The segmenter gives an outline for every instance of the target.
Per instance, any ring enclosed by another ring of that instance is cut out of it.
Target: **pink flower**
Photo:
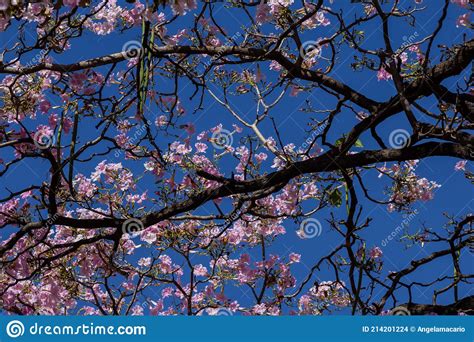
[[[369,257],[372,259],[376,259],[380,258],[383,254],[382,250],[378,247],[375,247],[371,249],[369,253]]]
[[[28,191],[23,193],[22,193],[20,197],[23,199],[28,199],[33,193],[33,191]]]
[[[408,60],[408,54],[405,52],[404,52],[399,55],[401,56],[399,56],[402,63],[403,64],[405,64]]]
[[[132,307],[131,314],[133,316],[142,316],[144,313],[143,307],[139,305],[136,305]]]
[[[369,4],[365,5],[364,6],[364,11],[366,14],[366,15],[370,16],[376,14],[377,12],[376,8],[372,5]]]
[[[174,291],[172,287],[167,287],[163,289],[161,293],[163,298],[167,298],[172,296],[174,293]]]
[[[69,99],[69,94],[61,94],[60,96],[62,100],[62,101],[66,103]]]
[[[241,127],[234,124],[232,125],[234,129],[237,133],[241,133],[242,132],[242,128]]]
[[[266,311],[266,306],[263,302],[262,304],[257,304],[253,307],[252,312],[257,315],[263,315]]]
[[[49,110],[51,107],[50,101],[44,100],[42,101],[41,101],[39,105],[39,110],[42,112],[40,113],[46,114]]]
[[[201,264],[199,264],[194,267],[194,274],[197,276],[206,276],[208,272],[206,267],[205,267]]]
[[[150,257],[145,257],[147,258],[140,258],[138,262],[138,265],[142,267],[148,267],[150,266],[152,261]]]
[[[176,0],[178,1],[173,1],[171,2],[171,6],[172,10],[175,15],[184,15],[189,11],[196,8],[197,6],[196,0]]]
[[[313,29],[321,25],[323,26],[327,26],[331,24],[330,20],[329,19],[325,17],[325,15],[323,11],[319,11],[310,18],[303,22],[302,27],[306,29]],[[313,11],[316,5],[307,3],[306,6],[308,11]]]
[[[258,25],[260,25],[266,22],[270,21],[270,20],[272,17],[270,13],[270,9],[268,5],[262,2],[257,6],[256,17],[256,21]]]
[[[277,62],[276,61],[272,61],[270,64],[269,69],[275,71],[280,71],[282,70],[282,66]]]
[[[158,315],[158,313],[162,311],[164,307],[163,304],[163,300],[162,302],[161,300],[156,303],[153,304],[156,304],[152,307],[150,307],[150,314],[154,316]]]
[[[183,29],[176,34],[172,36],[168,37],[165,38],[165,43],[166,41],[167,45],[174,46],[178,45],[178,44],[186,34],[186,29]]]
[[[82,0],[63,0],[63,4],[67,6],[74,7],[80,6],[79,5],[81,1]]]
[[[1,16],[0,19],[0,32],[5,30],[8,26],[10,22],[10,20],[8,16],[5,17]]]
[[[151,226],[143,230],[140,235],[141,240],[149,244],[150,244],[154,243],[157,239],[159,234],[159,228],[155,225],[153,226]]]
[[[77,191],[81,196],[92,197],[97,189],[96,185],[91,181],[92,180],[85,177],[85,176],[81,174],[77,174],[73,182],[73,184],[77,189]]]
[[[161,272],[166,273],[171,273],[172,271],[172,262],[171,258],[167,255],[163,254],[164,255],[159,256],[160,263],[159,265]]]
[[[82,308],[82,309],[84,313],[84,315],[97,315],[99,314],[99,310],[95,309],[94,308],[89,306],[86,306]]]
[[[84,73],[76,73],[71,76],[70,85],[73,90],[77,92],[78,91],[82,90],[84,86],[84,83],[87,79],[87,75]]]
[[[384,80],[385,81],[392,79],[392,75],[383,67],[378,71],[377,76],[378,81]]]
[[[299,263],[301,259],[301,255],[299,254],[293,253],[292,252],[289,256],[290,261],[294,263]]]
[[[279,9],[283,7],[287,8],[288,7],[292,4],[293,4],[294,0],[269,0],[268,3],[271,9],[271,13],[274,13]]]
[[[265,160],[267,159],[267,154],[262,152],[261,152],[255,155],[256,162],[260,163]]]
[[[206,144],[202,143],[196,143],[195,146],[196,150],[201,153],[205,153],[208,148],[208,146]]]
[[[57,115],[55,114],[51,114],[48,119],[49,126],[53,129],[56,127],[59,119]]]
[[[458,5],[462,7],[466,7],[466,9],[469,3],[469,0],[451,0],[451,2]]]
[[[298,95],[302,90],[299,86],[291,86],[291,89],[290,96],[293,96],[294,97]]]
[[[188,134],[189,135],[191,135],[195,133],[195,127],[193,123],[188,123],[184,125],[183,126],[183,127],[186,131]]]
[[[464,161],[458,161],[455,165],[454,170],[457,171],[465,171],[465,167],[467,162],[467,160],[462,160]]]
[[[166,126],[168,123],[167,117],[164,115],[159,116],[156,120],[155,123],[156,126],[161,127]]]
[[[462,26],[469,27],[470,25],[470,16],[471,12],[470,14],[469,12],[459,16],[456,22],[456,26],[458,27]]]
[[[63,126],[62,126],[65,133],[68,134],[73,125],[73,121],[69,118],[64,118],[63,122]]]

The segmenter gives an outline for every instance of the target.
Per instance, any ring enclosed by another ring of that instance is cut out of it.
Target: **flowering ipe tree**
[[[301,1],[293,0],[210,2],[191,0],[158,1],[74,0],[26,2],[2,0],[0,16],[1,45],[0,80],[0,305],[3,312],[15,314],[170,315],[252,315],[385,314],[395,307],[413,314],[469,314],[473,304],[468,292],[472,282],[472,216],[465,211],[448,213],[424,209],[437,195],[441,184],[420,170],[441,158],[456,179],[457,190],[468,192],[472,178],[467,161],[473,159],[474,92],[471,65],[474,54],[474,40],[470,39],[472,0]],[[397,268],[387,258],[387,250],[397,250],[400,257],[415,247],[422,251]],[[385,216],[398,217],[402,228],[371,217],[374,206]],[[424,225],[422,215],[436,218],[436,224]],[[377,232],[387,237],[381,243],[369,238]]]

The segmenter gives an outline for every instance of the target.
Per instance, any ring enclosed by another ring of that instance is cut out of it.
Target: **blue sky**
[[[435,193],[434,200],[427,202],[417,202],[413,207],[418,213],[412,220],[408,229],[412,234],[422,228],[422,224],[439,231],[447,221],[441,214],[445,212],[458,218],[472,211],[474,194],[462,172],[454,172],[455,159],[435,157],[421,161],[416,173],[442,185]],[[302,92],[296,97],[287,96],[271,113],[285,142],[300,146],[308,136],[309,115],[297,110],[308,100],[317,109],[330,109],[336,101],[316,87],[308,93]],[[295,233],[298,226],[287,219],[285,226],[288,233],[277,239],[271,249],[281,254],[287,254],[290,250],[302,254],[302,263],[296,267],[296,274],[300,280],[318,258],[330,252],[343,238],[331,230],[327,221],[329,209],[314,216],[323,223],[323,232],[318,238],[305,240],[299,239]],[[377,81],[375,71],[352,71],[353,52],[344,47],[338,57],[338,65],[330,75],[373,99],[383,101],[396,94],[393,82]],[[72,49],[61,55],[55,55],[54,59],[63,64],[120,51],[125,42],[140,39],[140,27],[123,33],[100,37],[88,32],[81,38],[72,42]],[[188,113],[182,122],[193,122],[196,126],[196,133],[221,123],[230,128],[236,120],[210,97],[206,96],[203,110],[192,113],[197,100],[187,100],[194,89],[183,79],[180,94]],[[364,208],[362,217],[372,217],[372,223],[361,235],[366,238],[368,247],[376,246],[401,224],[403,217],[401,213],[389,213],[385,205],[378,205],[363,199],[362,193],[358,191]],[[424,37],[432,32],[437,23],[444,0],[426,1],[427,9],[418,14],[416,23],[412,26],[398,19],[392,29],[394,46],[398,47],[410,36]],[[418,259],[447,246],[438,244],[418,245],[406,249],[404,243],[393,241],[383,248],[385,264],[383,272],[399,270],[407,266],[412,259]],[[32,182],[38,183],[44,180],[48,172],[48,167],[45,162],[24,163],[2,180],[12,191]],[[453,4],[448,14],[448,19],[434,44],[452,45],[461,42],[463,34],[470,35],[467,29],[456,28],[455,20],[462,11]],[[452,264],[448,256],[409,276],[410,281],[429,281],[446,274],[452,274]],[[229,34],[239,31],[244,19],[235,9],[227,9],[218,3],[215,14],[217,21],[224,22]],[[336,119],[329,135],[333,142],[358,122],[351,111],[346,110]],[[388,199],[383,188],[389,185],[386,180],[378,178],[378,172],[371,171],[364,174],[365,183],[373,197],[383,200]],[[383,47],[380,22],[375,20],[363,26],[366,37],[366,47],[374,49]],[[409,129],[408,123],[399,115],[383,123],[378,133],[386,142],[391,131],[397,128]],[[254,113],[255,105],[250,96],[232,97],[232,103],[240,113]],[[345,18],[351,18],[361,6],[349,4],[345,1],[337,1],[333,8],[343,9]],[[309,40],[330,34],[334,29],[333,25],[306,33],[302,37]],[[426,289],[421,291],[414,290],[414,301],[429,303],[432,298],[432,291]],[[189,13],[168,28],[170,34],[189,24],[193,14]],[[333,271],[323,266],[313,280],[333,280]],[[464,251],[461,259],[466,271],[474,271],[468,251]],[[81,134],[82,141],[96,133],[92,125],[84,124]],[[260,66],[268,80],[274,80],[277,74],[268,70],[269,63],[263,62]],[[365,148],[377,148],[369,134],[360,137]],[[11,46],[14,38],[3,32],[0,37],[1,44]],[[273,136],[273,129],[270,121],[266,121],[261,128],[264,134]],[[437,102],[430,98],[419,102],[436,112]],[[439,297],[439,303],[449,303],[454,300],[451,291]],[[78,171],[86,174],[90,173],[95,165],[78,165]],[[453,90],[458,78],[450,78],[442,84]],[[234,67],[238,70],[255,70],[254,63]],[[439,62],[439,49],[435,48],[432,53],[433,63]],[[343,217],[345,210],[343,206],[333,211]],[[143,185],[153,189],[153,182],[150,177]],[[165,88],[171,85],[160,79],[159,86]],[[120,160],[127,166],[138,170],[138,166]],[[469,290],[461,285],[461,295],[468,294]],[[411,5],[414,1],[402,1],[402,5]],[[271,162],[267,161],[266,171],[270,171]],[[229,172],[234,165],[228,161]],[[236,296],[244,296],[236,289]],[[401,291],[401,299],[407,294]],[[2,186],[1,195],[5,193]]]

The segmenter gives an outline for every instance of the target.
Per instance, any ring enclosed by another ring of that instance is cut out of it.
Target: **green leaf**
[[[342,194],[340,190],[336,188],[329,194],[329,202],[334,206],[340,207],[342,203]]]
[[[360,148],[364,147],[364,146],[360,139],[357,139],[356,143],[355,141],[355,147],[360,147]]]
[[[335,146],[338,147],[341,145],[344,140],[344,136],[343,138],[340,138],[335,142]]]

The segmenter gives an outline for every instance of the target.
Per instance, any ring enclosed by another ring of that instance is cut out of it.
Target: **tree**
[[[420,175],[419,165],[439,156],[467,178],[456,182],[457,190],[473,181],[466,162],[473,159],[473,79],[469,69],[474,55],[474,41],[466,38],[473,1],[359,1],[349,5],[333,1],[300,2],[291,0],[206,2],[191,0],[147,3],[135,2],[62,0],[58,1],[3,3],[0,24],[5,40],[0,67],[1,79],[0,139],[2,185],[0,203],[1,246],[0,299],[2,311],[19,314],[271,314],[323,314],[338,310],[351,314],[382,314],[396,306],[396,312],[469,314],[472,307],[468,291],[472,277],[472,214],[423,211],[438,218],[433,228],[418,220],[417,204],[431,201],[440,185]],[[328,235],[336,236],[328,254],[315,249],[302,255],[274,246],[297,236],[317,245]],[[400,225],[378,245],[369,237],[383,222],[372,221],[371,204],[400,219]],[[421,248],[425,251],[405,266],[392,271],[385,258],[386,249]],[[300,128],[288,129],[289,109],[297,113]],[[443,259],[451,271],[440,275],[436,265]],[[422,290],[433,294],[431,303],[418,295]],[[430,270],[421,282],[416,274]],[[393,84],[388,97],[382,87]],[[308,268],[296,270],[302,259]],[[444,42],[447,33],[458,38]],[[16,177],[27,169],[31,176]],[[102,48],[114,51],[96,55]]]

